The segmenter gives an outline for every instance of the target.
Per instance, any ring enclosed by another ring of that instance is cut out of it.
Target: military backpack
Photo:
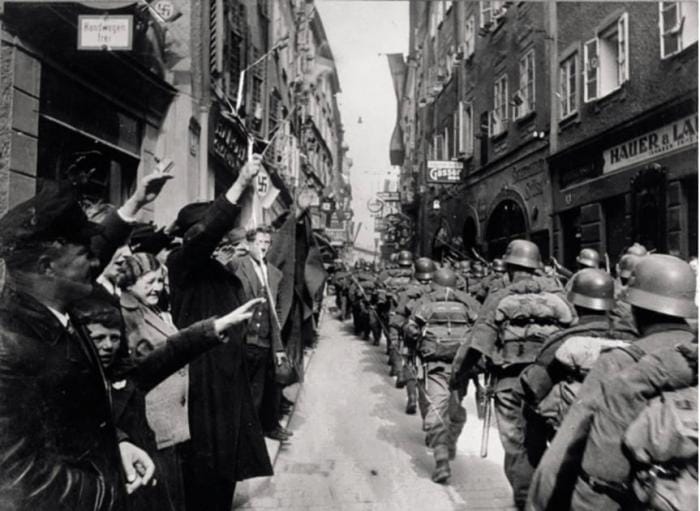
[[[452,362],[460,346],[466,339],[470,330],[471,324],[469,309],[465,304],[455,301],[435,301],[423,305],[418,314],[424,323],[420,342],[418,346],[418,351],[422,360],[430,361]]]

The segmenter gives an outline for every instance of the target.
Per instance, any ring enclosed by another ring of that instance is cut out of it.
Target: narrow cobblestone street
[[[350,321],[342,323],[327,313],[322,321],[318,346],[309,363],[306,382],[300,393],[289,427],[294,433],[292,441],[281,448],[275,462],[275,477],[247,481],[238,487],[234,509],[261,510],[273,509],[286,510],[446,510],[513,509],[510,490],[502,470],[503,453],[494,426],[490,434],[489,457],[485,459],[479,457],[482,422],[477,419],[473,395],[465,397],[468,420],[458,446],[458,456],[452,464],[451,484],[443,486],[429,480],[434,461],[424,443],[420,417],[404,415],[405,391],[395,389],[389,376],[383,347],[375,347],[353,335]]]

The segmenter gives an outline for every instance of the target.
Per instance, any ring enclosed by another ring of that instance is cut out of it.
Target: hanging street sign
[[[427,161],[427,181],[435,183],[457,183],[461,181],[461,174],[463,167],[463,163],[460,161]]]
[[[132,49],[133,35],[133,15],[79,15],[78,20],[78,50],[107,50],[112,51],[116,50],[127,51]]]
[[[397,190],[396,192],[385,191],[383,192],[377,192],[376,196],[380,200],[388,202],[400,202],[400,194]]]
[[[375,213],[373,214],[379,213],[382,209],[384,205],[383,201],[377,198],[373,198],[375,199],[369,199],[367,202],[367,208],[370,213]]]

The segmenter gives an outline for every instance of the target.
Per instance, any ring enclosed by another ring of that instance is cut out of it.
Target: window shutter
[[[629,79],[629,30],[628,13],[624,13],[618,20],[618,48],[619,84],[623,83]]]
[[[584,45],[584,80],[585,84],[584,89],[584,101],[588,102],[595,99],[598,95],[599,69],[598,46],[598,42],[597,37],[588,41]]]

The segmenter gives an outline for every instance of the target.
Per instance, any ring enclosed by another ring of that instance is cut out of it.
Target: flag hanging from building
[[[396,123],[392,135],[390,143],[390,161],[391,165],[402,165],[405,157],[405,149],[403,141],[403,133],[400,121],[400,106],[403,93],[406,70],[403,54],[399,53],[395,54],[387,54],[388,61],[397,100],[397,110]]]

